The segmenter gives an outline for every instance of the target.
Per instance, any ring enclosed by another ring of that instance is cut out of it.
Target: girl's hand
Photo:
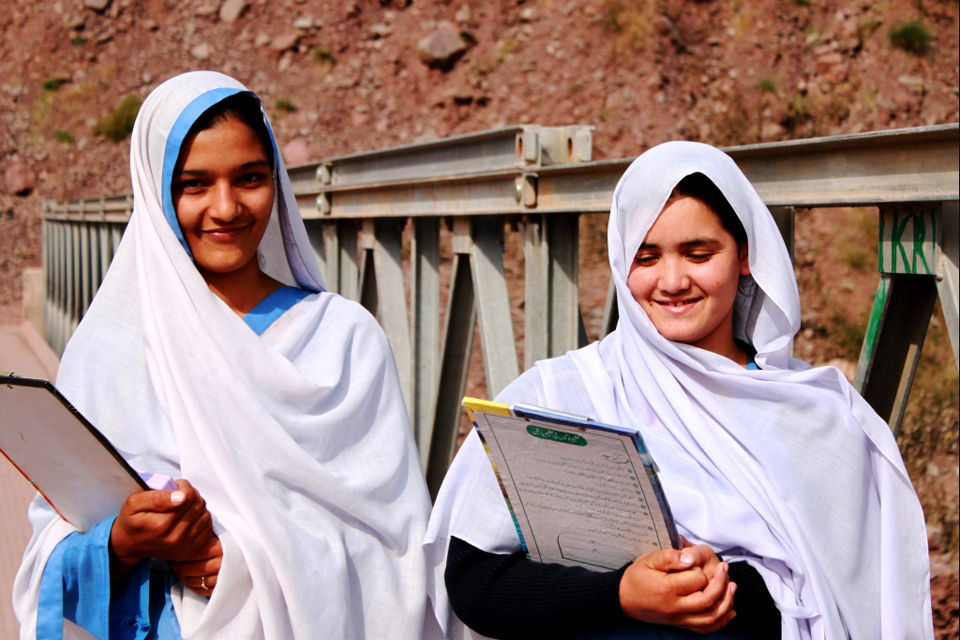
[[[620,601],[622,610],[630,617],[653,623],[680,626],[697,633],[708,633],[722,628],[736,615],[732,608],[736,585],[729,582],[727,563],[719,561],[712,549],[703,545],[685,547],[682,551],[667,549],[643,555],[627,568],[620,582]]]
[[[208,539],[206,543],[191,559],[181,562],[170,562],[169,566],[176,576],[189,588],[198,594],[204,596],[210,596],[217,583],[219,570],[222,562],[223,551],[218,537],[214,536]]]
[[[144,558],[153,557],[173,562],[189,560],[205,545],[212,534],[212,521],[203,499],[187,480],[177,480],[178,491],[144,491],[132,494],[123,504],[111,530],[110,541],[112,573],[115,580],[124,577],[135,564]]]
[[[681,535],[681,542],[684,551],[693,548],[691,552],[696,558],[706,557],[706,560],[702,566],[702,570],[708,579],[712,577],[715,571],[721,563],[720,559],[710,548],[703,545],[697,546],[692,543]]]

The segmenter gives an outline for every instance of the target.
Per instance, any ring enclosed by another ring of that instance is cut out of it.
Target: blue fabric
[[[759,368],[756,363],[754,357],[749,357],[747,368],[747,370],[759,370]]]
[[[63,634],[63,594],[62,561],[66,540],[65,538],[54,550],[49,557],[42,576],[38,602],[37,625],[37,640],[62,640]]]
[[[167,138],[164,154],[162,177],[162,204],[165,217],[188,255],[192,255],[180,229],[172,199],[172,177],[179,155],[182,144],[194,123],[207,109],[234,94],[241,93],[241,89],[224,87],[207,91],[192,101],[180,114],[176,120]]]
[[[264,331],[288,310],[312,292],[289,286],[284,286],[271,293],[245,315],[242,320],[258,335],[262,335]]]
[[[170,589],[176,582],[176,578],[161,562],[145,560],[135,565],[118,591],[111,590],[109,540],[114,518],[109,518],[94,526],[87,534],[73,533],[58,544],[48,560],[41,580],[37,626],[37,640],[63,640],[63,618],[72,621],[100,640],[183,640],[170,595]]]

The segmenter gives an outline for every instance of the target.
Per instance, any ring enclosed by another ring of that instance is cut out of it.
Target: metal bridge
[[[523,370],[539,359],[560,355],[587,342],[578,302],[578,217],[609,211],[615,184],[633,158],[593,162],[591,128],[524,125],[323,160],[288,169],[297,199],[329,289],[361,303],[378,317],[393,347],[408,408],[431,491],[435,494],[454,454],[475,326],[478,321],[487,387],[492,397],[520,373],[504,264],[504,233],[521,234],[525,265]],[[880,280],[858,364],[855,385],[896,433],[904,412],[929,321],[939,295],[956,361],[958,357],[958,199],[960,192],[960,124],[946,125],[726,148],[771,209],[792,255],[794,211],[802,207],[877,206],[880,224],[879,257]],[[131,195],[43,205],[44,337],[59,355],[91,301],[109,265],[133,206]],[[452,231],[443,247],[453,255],[443,328],[440,305],[441,225]],[[616,307],[612,286],[607,296],[602,335],[616,326]]]

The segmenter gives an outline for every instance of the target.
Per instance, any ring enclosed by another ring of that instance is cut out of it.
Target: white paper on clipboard
[[[63,398],[48,381],[0,375],[0,450],[53,506],[62,517],[82,531],[88,531],[94,525],[108,517],[116,515],[125,499],[134,492],[149,488],[104,437]]]

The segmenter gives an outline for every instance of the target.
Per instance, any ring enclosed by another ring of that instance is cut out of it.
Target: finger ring
[[[200,586],[202,590],[207,590],[208,588],[206,584],[205,577],[206,576],[201,576]]]

